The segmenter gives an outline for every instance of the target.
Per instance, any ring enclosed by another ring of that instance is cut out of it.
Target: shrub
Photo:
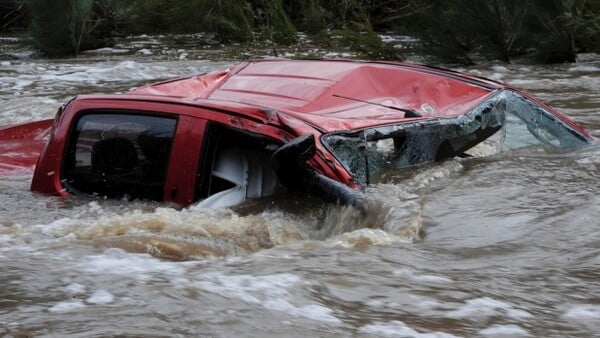
[[[77,54],[84,48],[96,45],[95,40],[98,36],[93,34],[95,30],[109,18],[101,16],[101,13],[112,13],[111,9],[106,11],[106,6],[112,5],[111,1],[89,0],[29,0],[31,11],[31,23],[29,32],[33,43],[43,54],[52,57]]]
[[[424,54],[432,54],[446,61],[464,63],[474,63],[474,56],[481,56],[494,59],[500,59],[508,62],[523,51],[519,42],[523,36],[523,25],[531,5],[529,0],[518,1],[504,0],[448,0],[441,4],[430,0],[411,0],[411,6],[416,13],[410,17],[409,32],[423,39]]]
[[[252,39],[252,23],[253,13],[251,5],[247,1],[237,0],[195,0],[190,2],[188,10],[194,14],[193,22],[197,23],[195,31],[202,31],[214,33],[224,42],[231,41],[246,41]]]
[[[349,47],[352,50],[358,52],[361,58],[387,60],[399,60],[402,58],[394,48],[383,43],[378,34],[367,27],[354,26],[353,28],[346,28],[335,31],[335,33],[340,35],[342,44]]]
[[[0,31],[21,31],[25,29],[29,23],[29,8],[24,1],[14,0],[0,0]]]
[[[265,37],[275,43],[286,44],[290,44],[296,41],[297,35],[296,36],[297,31],[294,25],[284,9],[282,0],[259,0],[255,10],[255,16],[258,22],[257,25],[260,29]]]

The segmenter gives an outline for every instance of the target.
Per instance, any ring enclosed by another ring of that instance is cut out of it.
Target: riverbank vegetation
[[[502,60],[508,62],[524,58],[547,63],[573,61],[579,52],[600,52],[600,2],[588,0],[448,0],[443,2],[430,0],[251,0],[0,0],[0,31],[23,34],[43,55],[52,57],[75,55],[86,49],[110,46],[116,37],[144,33],[155,34],[210,33],[212,38],[198,43],[247,43],[259,40],[271,43],[274,51],[278,47],[297,43],[298,32],[304,32],[327,49],[342,45],[350,48],[363,58],[380,59],[402,59],[408,53],[415,53],[444,62],[469,64],[484,60]],[[404,35],[414,37],[417,42],[401,48],[380,38],[382,34]]]

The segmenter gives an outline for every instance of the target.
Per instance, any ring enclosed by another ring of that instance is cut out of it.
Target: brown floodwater
[[[43,196],[29,192],[30,173],[0,177],[0,336],[94,337],[235,336],[257,337],[306,336],[475,337],[593,337],[600,331],[600,147],[595,146],[570,153],[552,153],[534,149],[431,164],[387,175],[385,182],[368,187],[366,193],[374,203],[366,218],[350,209],[329,205],[305,195],[291,193],[277,198],[251,201],[233,210],[209,210],[194,206],[180,210],[164,204]],[[51,117],[61,103],[78,93],[123,91],[148,81],[221,69],[233,62],[198,60],[190,53],[176,49],[170,59],[139,54],[133,57],[114,54],[69,60],[20,59],[0,61],[0,125]],[[594,136],[600,137],[600,58],[591,58],[584,62],[549,66],[515,65],[486,65],[460,70],[506,82],[532,93],[586,127]]]

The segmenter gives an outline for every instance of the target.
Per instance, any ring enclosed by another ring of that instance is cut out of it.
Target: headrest
[[[138,165],[139,160],[137,155],[137,151],[132,141],[128,139],[120,137],[115,137],[96,142],[92,148],[91,161],[93,170],[101,173],[110,174],[123,174],[128,172]]]

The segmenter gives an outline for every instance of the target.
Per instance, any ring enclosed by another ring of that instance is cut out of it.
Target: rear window
[[[134,198],[162,200],[166,173],[177,122],[175,117],[149,115],[142,113],[102,112],[84,114],[78,121],[69,141],[63,166],[63,184],[70,192],[120,198]]]

